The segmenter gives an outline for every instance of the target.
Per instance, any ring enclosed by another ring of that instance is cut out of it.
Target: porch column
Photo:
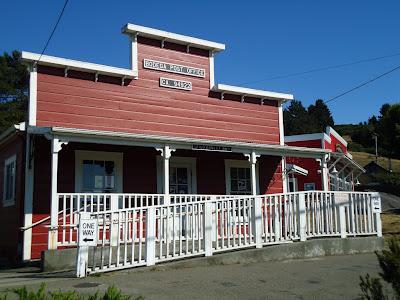
[[[50,221],[50,225],[48,239],[48,250],[57,249],[58,235],[58,219],[59,203],[57,193],[58,165],[58,154],[61,149],[63,144],[67,144],[67,142],[63,142],[56,138],[51,139],[51,188]]]
[[[257,154],[253,151],[249,154],[245,154],[248,158],[249,161],[251,165],[251,189],[252,195],[256,195],[257,193],[257,183],[256,168],[257,158],[261,156]]]
[[[164,159],[163,167],[164,171],[164,177],[163,175],[164,181],[164,196],[165,194],[164,204],[170,204],[169,189],[169,160],[172,154],[172,152],[176,150],[177,149],[171,149],[169,145],[165,145],[164,148],[159,148],[156,150],[161,151],[161,155]]]
[[[329,171],[327,165],[328,155],[323,155],[321,158],[321,172],[322,190],[324,191],[328,191],[329,189],[329,181],[328,183],[329,177]]]

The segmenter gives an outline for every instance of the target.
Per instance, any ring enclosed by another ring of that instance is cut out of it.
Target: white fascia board
[[[137,35],[150,38],[181,44],[192,46],[198,48],[209,50],[216,52],[220,51],[225,50],[225,45],[223,44],[201,39],[169,32],[156,29],[128,23],[122,29],[122,33],[129,34]]]
[[[285,142],[308,141],[315,140],[325,140],[331,143],[331,137],[324,133],[314,133],[312,134],[305,134],[297,135],[285,136]]]
[[[42,55],[41,59],[40,54],[22,51],[22,60],[28,62],[35,62],[39,60],[38,64],[41,65],[59,67],[63,68],[67,68],[70,70],[75,70],[84,72],[97,73],[103,75],[118,77],[124,77],[130,79],[137,77],[137,70],[127,69],[92,63],[74,60],[68,59],[52,56]]]
[[[258,90],[254,89],[235,86],[228,85],[224,84],[216,84],[212,89],[213,91],[239,95],[246,96],[276,100],[279,100],[283,102],[293,100],[294,98],[293,94],[288,94],[268,91],[262,90]]]
[[[239,152],[246,153],[250,151],[256,151],[261,153],[259,154],[267,153],[271,155],[281,156],[302,157],[317,157],[331,153],[331,151],[323,149],[280,145],[263,144],[246,142],[219,140],[200,139],[179,137],[157,135],[141,134],[136,134],[120,132],[103,131],[60,127],[30,127],[28,132],[35,134],[53,135],[60,138],[65,137],[66,141],[69,137],[78,136],[95,140],[99,143],[107,143],[111,141],[116,141],[120,144],[132,144],[132,142],[144,146],[165,145],[165,143],[169,143],[177,145],[185,145],[190,150],[192,144],[201,144],[225,146],[231,147]]]
[[[329,137],[331,133],[336,139],[338,139],[346,148],[348,144],[346,140],[344,140],[344,138],[340,135],[339,135],[337,131],[335,131],[332,127],[328,126],[326,128],[326,133]]]

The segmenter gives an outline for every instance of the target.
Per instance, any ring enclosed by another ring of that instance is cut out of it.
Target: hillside
[[[353,155],[353,159],[357,162],[362,166],[366,165],[370,162],[375,160],[375,156],[372,154],[364,152],[349,152]],[[378,164],[386,169],[388,169],[389,164],[388,159],[389,158],[383,157],[378,157]],[[396,159],[392,159],[392,168],[394,172],[399,173],[400,173],[400,160]]]

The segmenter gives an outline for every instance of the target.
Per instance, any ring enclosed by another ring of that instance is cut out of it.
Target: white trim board
[[[40,59],[40,54],[28,52],[23,51],[21,56],[23,61],[30,62],[35,62],[39,60],[38,64],[42,65],[66,68],[70,70],[76,70],[84,72],[97,73],[97,74],[120,77],[124,77],[128,79],[132,79],[138,76],[138,71],[136,70],[127,69],[104,65],[81,61],[74,60],[52,56],[42,55]]]
[[[75,150],[75,192],[79,193],[82,192],[82,179],[83,175],[82,168],[82,160],[109,160],[115,162],[115,178],[116,184],[115,193],[123,193],[123,153],[117,152],[90,151],[86,150]]]
[[[310,157],[314,158],[318,156],[331,153],[332,151],[328,149],[299,147],[295,146],[277,145],[243,142],[220,140],[215,140],[166,136],[143,134],[135,134],[129,133],[94,130],[60,127],[30,127],[28,132],[36,134],[42,134],[48,136],[56,136],[61,140],[80,142],[101,143],[123,145],[131,145],[155,147],[161,147],[167,143],[173,144],[175,148],[184,149],[192,149],[192,144],[201,144],[225,146],[232,147],[232,152],[243,153],[249,153],[249,150],[254,150],[259,154],[281,156]]]
[[[217,84],[211,89],[214,91],[219,92],[239,95],[259,98],[263,98],[273,100],[279,100],[284,102],[286,101],[293,100],[294,96],[291,94],[281,93],[262,90],[258,90],[254,89],[235,86],[223,84]]]
[[[225,45],[223,44],[201,39],[174,33],[152,28],[139,25],[128,23],[122,28],[122,33],[127,34],[133,35],[137,35],[154,39],[171,42],[179,44],[182,44],[208,50],[219,51],[225,50]]]
[[[325,140],[330,143],[331,143],[331,139],[330,136],[324,133],[313,133],[311,134],[305,134],[297,135],[285,136],[285,142],[308,141],[317,140]]]
[[[326,128],[326,133],[329,137],[332,133],[332,137],[333,136],[347,148],[348,142],[347,144],[347,140],[346,142],[343,137],[336,132],[332,127],[328,126]]]

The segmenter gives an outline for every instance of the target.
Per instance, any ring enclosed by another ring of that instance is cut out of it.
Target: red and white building
[[[296,189],[311,188],[328,190],[328,176],[342,164],[344,180],[350,178],[346,170],[355,164],[347,152],[346,144],[332,128],[326,133],[284,138],[282,105],[294,97],[290,94],[251,89],[216,83],[214,76],[214,58],[226,47],[222,44],[127,23],[122,30],[130,42],[130,68],[126,69],[51,56],[35,54],[23,51],[22,58],[29,68],[30,75],[28,119],[23,123],[15,125],[0,136],[0,193],[3,197],[0,206],[0,234],[4,237],[0,242],[0,256],[17,262],[40,258],[42,250],[72,246],[76,228],[65,225],[77,205],[86,205],[85,201],[95,195],[116,195],[103,208],[122,208],[128,205],[122,196],[136,194],[161,194],[165,196],[176,194],[249,195],[287,192],[284,157],[291,157],[289,163],[308,170],[308,176],[293,175],[289,180],[296,180]],[[100,208],[98,203],[90,209]]]
[[[306,147],[323,149],[331,151],[328,162],[326,160],[327,168],[321,168],[321,159],[317,159],[296,157],[288,157],[286,160],[286,168],[288,191],[326,190],[335,191],[353,191],[359,176],[365,172],[364,168],[354,161],[351,154],[347,151],[347,143],[331,126],[326,126],[326,132],[319,133],[285,136],[285,143],[290,146]],[[328,174],[323,174],[324,169]]]

